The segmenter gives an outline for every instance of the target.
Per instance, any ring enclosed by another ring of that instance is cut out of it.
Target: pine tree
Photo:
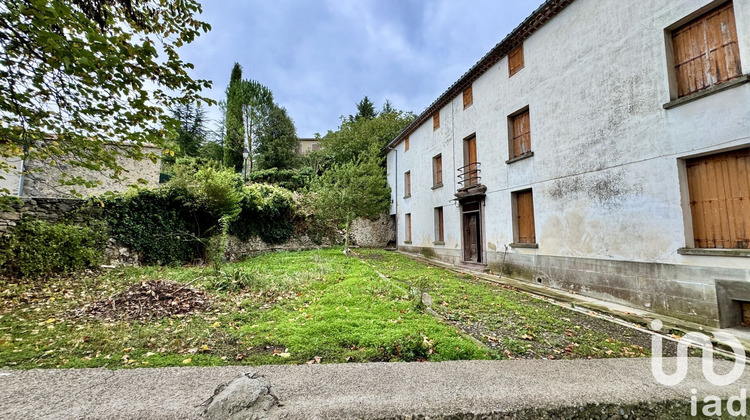
[[[243,103],[242,74],[242,69],[239,63],[235,63],[231,73],[230,82],[226,92],[227,97],[226,102],[225,125],[224,158],[224,165],[229,168],[233,168],[237,172],[241,172],[243,168],[244,130]]]

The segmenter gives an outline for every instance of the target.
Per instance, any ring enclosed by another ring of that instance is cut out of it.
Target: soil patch
[[[88,315],[106,319],[121,319],[140,320],[178,316],[206,310],[210,305],[210,300],[204,292],[193,289],[182,283],[165,281],[147,281],[136,284],[110,298],[94,302],[76,311],[76,315]]]

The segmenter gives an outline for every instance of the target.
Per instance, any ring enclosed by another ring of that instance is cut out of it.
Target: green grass
[[[447,360],[532,357],[606,357],[642,355],[626,338],[581,323],[588,322],[574,313],[526,295],[444,270],[427,266],[397,254],[373,250],[360,250],[358,256],[346,257],[337,249],[301,252],[271,253],[226,266],[222,275],[216,276],[211,268],[141,267],[60,277],[35,282],[0,278],[0,367],[14,368],[129,367],[288,363]],[[138,282],[158,279],[177,281],[205,291],[214,302],[210,310],[198,314],[148,321],[110,321],[72,315],[81,306],[113,295]],[[441,318],[426,314],[417,297],[423,291],[428,291]],[[488,344],[478,344],[469,334]]]

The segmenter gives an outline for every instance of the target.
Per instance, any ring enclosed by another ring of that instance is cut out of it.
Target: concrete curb
[[[199,368],[195,367],[109,370],[101,369],[2,371],[0,377],[0,418],[9,419],[39,418],[138,419],[200,418],[203,408],[200,404],[212,395],[217,385],[228,382],[249,371],[256,372],[269,380],[272,392],[279,398],[279,406],[269,410],[263,418],[309,419],[338,418],[390,419],[419,418],[451,419],[490,418],[625,418],[672,418],[688,416],[692,395],[702,401],[705,396],[714,395],[723,400],[739,395],[750,386],[750,374],[745,374],[734,385],[716,387],[704,379],[699,359],[691,359],[687,376],[680,384],[668,388],[653,380],[650,359],[608,359],[603,360],[559,360],[464,361],[436,363],[388,363]],[[730,362],[718,361],[717,372],[726,372],[734,365]],[[675,359],[665,359],[665,371],[674,372]]]

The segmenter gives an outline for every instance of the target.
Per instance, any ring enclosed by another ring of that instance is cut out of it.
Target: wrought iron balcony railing
[[[458,169],[458,179],[459,189],[464,189],[472,187],[480,184],[481,178],[480,174],[481,172],[480,165],[482,164],[479,162],[473,162]]]

